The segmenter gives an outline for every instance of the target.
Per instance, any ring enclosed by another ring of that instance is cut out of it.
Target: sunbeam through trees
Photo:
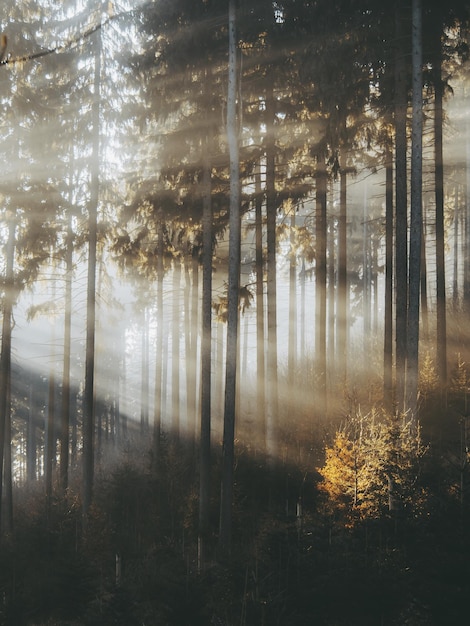
[[[119,0],[4,0],[0,9],[0,297],[0,626],[106,625],[337,625],[463,624],[467,612],[470,493],[469,447],[470,333],[470,8],[467,2],[344,0]]]

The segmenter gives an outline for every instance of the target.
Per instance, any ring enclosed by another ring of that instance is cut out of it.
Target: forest
[[[470,5],[465,0],[250,0],[3,0],[0,9],[0,142],[3,166],[0,178],[0,626],[356,626],[448,626],[465,623],[470,589],[470,325]]]

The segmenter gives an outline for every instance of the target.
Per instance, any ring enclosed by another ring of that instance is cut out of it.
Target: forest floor
[[[218,501],[220,480],[220,458],[213,458],[211,557],[201,573],[197,567],[198,480],[195,446],[164,440],[157,469],[149,453],[136,460],[127,452],[97,473],[94,504],[85,524],[81,516],[78,477],[73,478],[66,497],[57,496],[46,506],[43,483],[22,485],[15,490],[15,534],[3,539],[0,556],[0,626],[88,626],[118,624],[124,626],[272,625],[287,626],[355,626],[452,625],[465,623],[470,595],[470,508],[468,498],[468,452],[463,446],[464,426],[457,409],[444,416],[430,411],[423,429],[428,448],[420,483],[426,494],[423,506],[371,516],[349,517],[327,505],[320,488],[319,455],[307,444],[289,464],[285,459],[275,467],[250,453],[250,448],[238,444],[235,477],[232,554],[228,563],[217,558]]]

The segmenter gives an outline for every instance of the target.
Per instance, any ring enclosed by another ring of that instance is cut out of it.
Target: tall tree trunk
[[[7,211],[8,225],[8,238],[6,247],[5,270],[5,277],[2,330],[2,339],[0,357],[0,530],[8,532],[8,520],[10,516],[4,501],[4,480],[7,475],[5,466],[6,460],[10,458],[9,454],[5,455],[5,451],[11,444],[11,439],[6,437],[12,432],[10,423],[11,417],[9,398],[9,393],[11,366],[12,315],[14,300],[14,262],[16,225],[14,216]]]
[[[422,13],[421,0],[412,0],[412,144],[411,167],[411,212],[410,235],[409,270],[409,291],[407,341],[406,398],[407,407],[410,411],[413,420],[417,420],[418,402],[418,371],[419,361],[418,356],[419,342],[420,294],[422,223],[422,143],[423,121],[422,98]]]
[[[335,353],[335,345],[336,341],[335,332],[335,325],[336,312],[335,310],[336,290],[335,252],[335,219],[332,215],[328,220],[329,224],[327,235],[327,323],[328,327],[327,334],[327,365],[326,370],[328,374],[327,379],[327,383],[336,372]]]
[[[163,354],[164,321],[163,306],[163,290],[164,268],[164,231],[163,212],[160,208],[158,215],[157,250],[157,294],[156,298],[157,318],[156,357],[154,394],[154,412],[153,445],[154,463],[155,469],[160,459],[160,446],[162,411],[162,388]]]
[[[404,27],[408,22],[407,12],[404,1],[400,0],[397,4],[395,12],[396,28],[395,38],[396,42],[395,51],[395,191],[395,289],[396,296],[395,303],[396,363],[396,405],[399,413],[404,409],[405,393],[405,375],[407,338],[408,266],[407,197],[407,136],[406,132],[407,122],[407,76],[405,60],[408,40],[407,31]]]
[[[45,484],[46,506],[46,516],[47,524],[49,527],[52,507],[53,483],[53,470],[56,451],[55,448],[55,392],[56,387],[55,378],[55,363],[51,362],[50,367],[48,386],[48,395],[46,424],[44,457],[45,469]],[[51,347],[54,347],[55,341],[55,335],[54,328],[52,325],[51,334]],[[51,353],[51,361],[54,357]]]
[[[275,117],[273,89],[271,84],[267,89],[266,104],[266,231],[267,255],[267,356],[266,367],[267,439],[266,444],[269,457],[273,460],[277,453],[278,421],[278,372],[277,339],[277,278],[276,255],[277,242],[276,229],[277,207],[275,185],[275,138],[274,121]]]
[[[441,389],[447,385],[447,344],[446,336],[447,332],[446,311],[445,259],[444,199],[443,152],[443,92],[441,44],[440,32],[435,45],[435,91],[434,114],[435,176],[436,238],[436,296],[437,318],[436,338],[437,344],[437,372]]]
[[[322,421],[326,416],[327,407],[326,388],[326,279],[327,275],[326,258],[327,224],[327,174],[324,156],[318,156],[316,179],[316,199],[315,242],[316,249],[315,282],[315,301],[316,305],[315,326],[315,360],[316,382],[315,413]]]
[[[148,430],[149,418],[149,331],[148,324],[149,324],[146,306],[144,304],[142,314],[141,345],[141,408],[140,423],[141,435],[145,437]]]
[[[261,186],[261,174],[259,164],[255,173],[255,192],[256,196],[255,205],[255,253],[256,275],[256,334],[257,388],[257,417],[259,422],[257,426],[257,433],[261,446],[261,452],[266,453],[266,408],[265,395],[266,391],[265,358],[265,318],[264,295],[264,270],[263,247],[263,218],[262,214],[263,196]]]
[[[464,205],[465,209],[464,228],[464,257],[463,261],[464,267],[463,290],[463,309],[466,314],[470,313],[470,121],[467,115],[467,119],[465,124],[466,136],[465,170],[466,172],[464,185],[465,191]],[[468,95],[468,88],[463,94]]]
[[[292,207],[292,213],[290,217],[290,244],[289,267],[289,308],[288,329],[288,377],[289,387],[293,392],[296,378],[297,360],[297,288],[297,266],[296,239],[295,234],[296,224],[295,207]]]
[[[173,275],[172,296],[173,300],[172,321],[172,375],[171,379],[172,401],[172,432],[177,441],[180,435],[180,365],[181,361],[180,356],[180,296],[181,274],[181,259],[176,255],[173,262]]]
[[[85,377],[83,415],[83,510],[86,515],[92,502],[94,475],[94,446],[95,406],[94,385],[95,363],[95,329],[96,307],[96,267],[97,245],[97,224],[99,193],[100,142],[100,97],[102,41],[100,28],[94,35],[94,71],[92,117],[92,144],[90,193],[88,217],[88,256],[87,279],[87,310],[86,333]]]
[[[425,215],[423,212],[423,227],[422,232],[421,255],[421,268],[420,291],[421,295],[420,297],[421,309],[422,331],[420,334],[426,343],[429,338],[429,320],[428,305],[427,282],[427,270],[426,247],[426,230]]]
[[[4,469],[3,484],[4,482],[4,505],[3,516],[4,530],[5,534],[12,536],[13,530],[13,480],[12,449],[11,443],[12,439],[11,399],[11,366],[10,369],[6,401],[6,411],[7,417],[5,425],[5,446]]]
[[[27,479],[31,482],[36,480],[37,474],[37,450],[36,427],[36,416],[37,414],[35,404],[35,378],[33,372],[30,372],[29,389],[29,406],[28,423],[27,446]]]
[[[234,447],[236,382],[239,314],[238,308],[239,300],[240,247],[241,235],[240,212],[240,180],[237,109],[236,110],[237,85],[236,0],[229,0],[229,50],[227,112],[227,134],[229,150],[230,166],[229,259],[228,292],[226,371],[222,473],[220,513],[219,544],[221,558],[229,557],[231,550],[233,482],[234,466]]]
[[[189,373],[189,383],[187,409],[190,432],[190,437],[197,441],[198,435],[197,429],[199,425],[197,417],[200,412],[198,393],[198,339],[200,330],[199,307],[199,254],[200,250],[199,245],[193,245],[191,260],[192,269],[191,273],[192,277],[191,294],[191,319],[189,355],[185,358],[187,358]]]
[[[340,206],[338,222],[338,270],[337,284],[338,288],[337,301],[336,328],[336,361],[339,375],[341,380],[345,381],[347,376],[347,311],[348,307],[347,288],[347,169],[345,151],[342,151],[341,158],[340,185]]]
[[[72,294],[73,262],[73,241],[74,237],[72,223],[72,214],[70,210],[68,214],[65,259],[65,286],[64,327],[64,349],[62,371],[62,391],[61,414],[60,451],[60,487],[63,495],[68,488],[69,472],[69,438],[70,416],[70,385],[71,339]]]
[[[459,298],[458,264],[459,244],[459,220],[460,216],[459,207],[459,189],[457,183],[455,186],[454,210],[453,251],[453,280],[452,299],[454,314],[458,312]]]
[[[203,184],[204,191],[203,202],[202,233],[202,321],[201,366],[200,458],[198,556],[198,567],[200,571],[206,567],[210,526],[210,489],[211,467],[211,396],[212,388],[211,381],[212,369],[211,365],[212,343],[212,260],[213,262],[211,183],[210,152],[210,140],[206,137],[204,149]]]
[[[386,146],[386,186],[385,209],[386,213],[385,218],[385,268],[384,337],[384,403],[386,410],[392,412],[393,402],[393,300],[392,296],[393,292],[393,159],[390,146]]]

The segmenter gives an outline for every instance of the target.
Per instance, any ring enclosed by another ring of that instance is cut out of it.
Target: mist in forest
[[[469,502],[470,212],[469,7],[460,1],[442,7],[416,0],[392,3],[214,0],[28,1],[6,1],[0,10],[0,143],[3,155],[0,182],[0,556],[0,623],[6,626],[97,624],[321,624],[338,626],[459,623],[468,599]]]

